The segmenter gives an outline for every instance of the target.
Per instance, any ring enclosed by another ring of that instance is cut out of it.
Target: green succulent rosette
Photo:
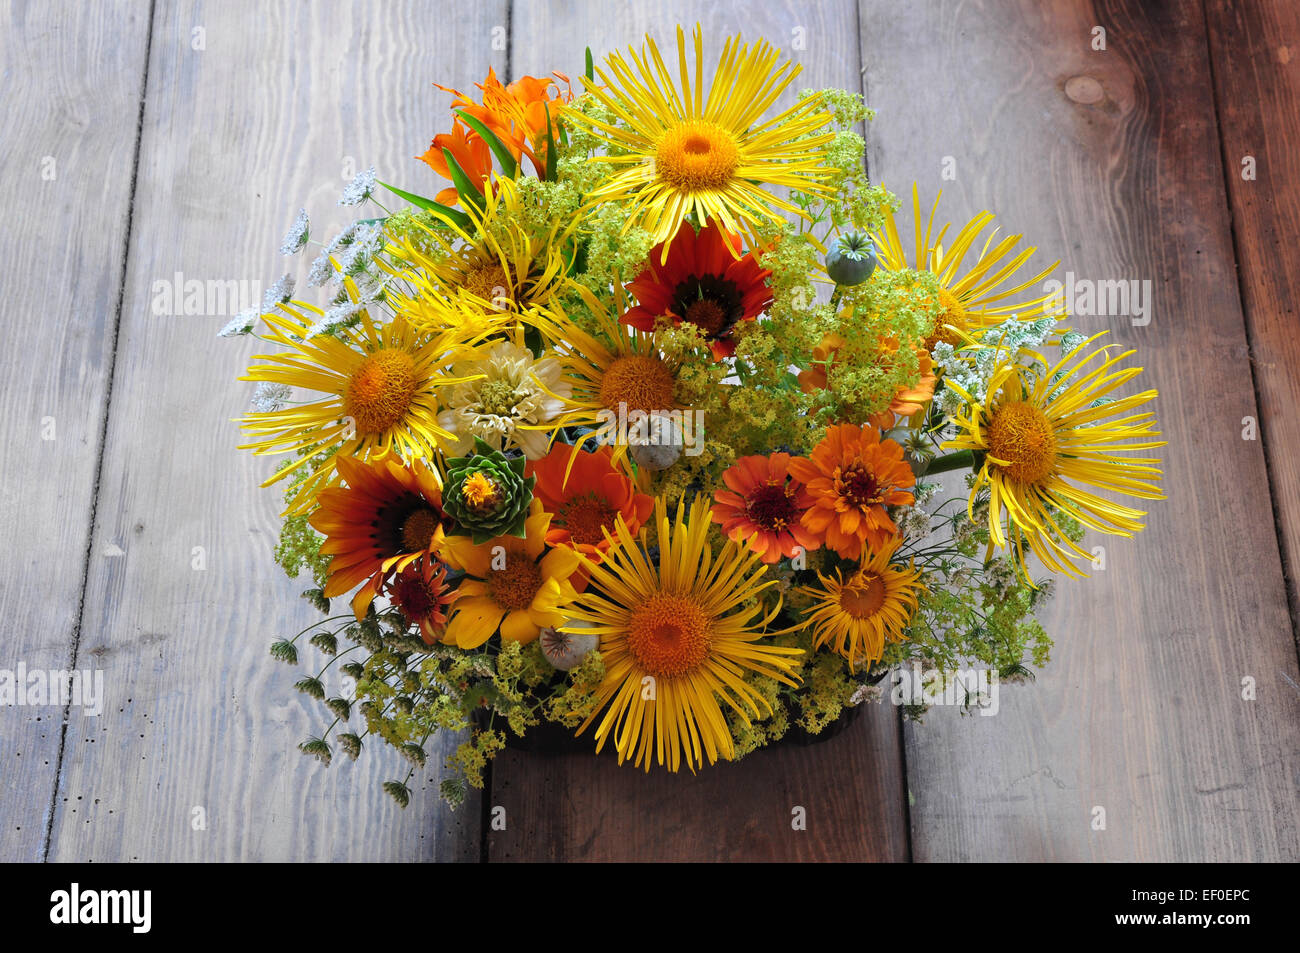
[[[475,452],[468,456],[448,459],[447,476],[443,494],[444,511],[455,520],[461,533],[468,533],[476,545],[502,535],[524,537],[525,523],[532,497],[536,476],[524,477],[525,457],[508,458],[475,436]]]

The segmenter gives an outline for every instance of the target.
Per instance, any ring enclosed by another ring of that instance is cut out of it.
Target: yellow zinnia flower
[[[476,545],[469,536],[447,536],[438,554],[453,568],[463,570],[467,576],[460,584],[443,640],[464,649],[476,648],[488,640],[500,627],[502,639],[527,643],[536,639],[543,628],[561,626],[570,616],[564,609],[577,595],[570,578],[580,565],[575,551],[567,545],[548,550],[544,544],[552,515],[544,511],[540,501],[534,500],[525,523],[525,537],[501,536]]]
[[[788,60],[778,66],[782,52],[764,41],[743,46],[739,36],[728,38],[706,97],[704,88],[702,31],[698,24],[694,32],[694,70],[689,69],[684,31],[677,29],[679,88],[664,63],[654,41],[648,37],[641,53],[628,50],[635,68],[618,52],[607,57],[608,72],[595,68],[602,85],[588,83],[586,91],[603,105],[614,121],[608,124],[568,107],[565,116],[604,140],[610,151],[593,159],[612,166],[611,174],[589,195],[594,202],[625,201],[629,203],[624,232],[637,225],[651,233],[652,244],[664,243],[663,258],[667,258],[668,242],[691,212],[700,224],[716,219],[730,233],[767,221],[779,226],[784,222],[778,210],[806,218],[799,208],[771,193],[774,185],[810,192],[829,192],[824,146],[834,137],[828,132],[819,133],[831,119],[817,95],[809,96],[764,122],[761,118],[802,69]]]
[[[663,498],[655,500],[659,556],[654,563],[619,515],[610,548],[600,562],[581,556],[592,585],[566,613],[587,627],[560,629],[597,634],[606,672],[597,692],[599,706],[578,730],[579,734],[599,718],[595,734],[598,753],[612,736],[621,763],[629,759],[649,771],[652,759],[676,772],[684,759],[690,769],[734,755],[734,744],[720,700],[745,721],[771,713],[765,698],[743,678],[748,670],[793,686],[797,679],[795,659],[803,650],[764,643],[765,628],[780,611],[779,597],[767,612],[758,596],[776,581],[764,581],[760,556],[731,541],[716,554],[708,543],[710,522],[709,499],[701,496],[688,506],[683,501],[670,521]]]
[[[1087,354],[1082,345],[1034,379],[1023,365],[1008,361],[991,376],[985,400],[977,401],[951,381],[946,384],[968,399],[966,406],[952,417],[957,437],[943,445],[947,449],[967,449],[984,454],[967,508],[972,515],[977,494],[987,486],[991,494],[988,519],[991,546],[1011,546],[1020,565],[1024,567],[1023,541],[1052,570],[1086,576],[1071,561],[1074,555],[1092,558],[1065,535],[1053,513],[1059,512],[1103,533],[1128,536],[1141,530],[1144,512],[1105,499],[1077,484],[1145,499],[1165,498],[1153,481],[1161,478],[1157,458],[1116,456],[1117,452],[1163,447],[1152,413],[1130,413],[1157,395],[1155,389],[1111,400],[1106,396],[1139,374],[1142,368],[1114,369],[1132,350],[1108,359],[1105,345]]]
[[[917,608],[919,593],[925,590],[913,561],[903,565],[891,561],[903,538],[895,537],[881,547],[863,554],[859,567],[846,578],[837,568],[833,577],[818,572],[821,587],[804,587],[801,591],[815,601],[806,617],[814,632],[814,649],[829,645],[833,651],[848,660],[851,669],[880,661],[885,643],[903,641],[906,627]]]
[[[884,232],[873,235],[881,267],[892,272],[910,268],[933,273],[940,285],[937,317],[926,339],[927,349],[940,339],[956,345],[958,338],[946,326],[973,333],[1012,317],[1030,321],[1046,315],[1053,294],[1045,292],[1036,297],[1016,298],[1047,278],[1060,262],[1056,262],[1030,278],[1016,278],[1016,273],[1038,249],[1028,246],[1004,261],[1023,236],[1010,234],[995,245],[996,229],[986,237],[974,264],[963,274],[959,274],[967,256],[995,215],[983,210],[957,232],[946,249],[942,243],[950,225],[945,224],[934,234],[935,217],[942,192],[936,198],[929,217],[923,225],[918,190],[914,183],[913,200],[915,239],[914,260],[910,266],[891,210],[886,209]]]

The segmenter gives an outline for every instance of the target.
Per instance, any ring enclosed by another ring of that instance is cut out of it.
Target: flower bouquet
[[[323,659],[296,687],[323,702],[334,719],[301,749],[325,762],[377,738],[397,748],[412,767],[385,787],[402,805],[434,731],[468,732],[448,759],[442,794],[456,804],[496,752],[533,732],[558,731],[641,768],[698,769],[795,735],[815,736],[882,691],[887,672],[923,668],[943,680],[971,665],[1002,679],[1022,678],[1047,661],[1051,641],[1033,615],[1051,589],[1032,569],[1082,576],[1084,530],[1130,536],[1145,514],[1113,496],[1159,499],[1157,460],[1139,454],[1161,445],[1147,404],[1155,392],[1119,393],[1138,373],[1112,345],[1061,326],[1062,302],[1042,288],[1055,266],[1030,275],[1019,235],[997,238],[987,211],[951,234],[911,196],[915,239],[905,247],[895,219],[900,203],[864,175],[862,126],[872,115],[857,94],[825,89],[783,98],[800,71],[769,44],[728,39],[709,80],[699,26],[667,63],[654,42],[587,65],[579,94],[564,74],[503,83],[491,71],[473,95],[453,90],[451,117],[420,158],[428,184],[409,192],[362,172],[340,200],[367,210],[318,250],[307,278],[322,304],[297,299],[288,274],[221,333],[256,335],[270,347],[248,369],[255,409],[240,420],[254,453],[282,455],[269,483],[284,484],[287,504],[276,558],[291,577],[308,571],[323,620],[272,645],[274,657],[298,665],[308,645]],[[312,244],[304,209],[281,248],[289,256]],[[906,694],[897,700],[917,715],[929,696]]]

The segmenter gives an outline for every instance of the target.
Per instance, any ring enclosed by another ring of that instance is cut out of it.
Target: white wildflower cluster
[[[1012,560],[1005,556],[998,556],[989,561],[985,569],[985,577],[1001,599],[1007,598],[1012,591],[1019,586],[1021,580],[1017,569]]]
[[[286,256],[295,254],[303,248],[309,240],[310,228],[309,218],[305,208],[300,208],[295,218],[284,238],[280,250],[282,255]]]
[[[370,268],[376,255],[383,250],[386,242],[382,224],[377,222],[356,223],[350,240],[340,258],[339,266],[343,274],[355,278]]]
[[[846,703],[847,707],[851,708],[866,703],[879,703],[883,699],[884,689],[882,684],[860,684],[851,695]]]
[[[924,504],[931,500],[941,487],[941,483],[933,482],[918,481],[913,488],[913,494],[917,505]]]
[[[261,314],[261,308],[250,308],[242,311],[229,321],[218,333],[219,337],[227,338],[246,335],[252,332]]]
[[[931,530],[931,516],[925,509],[917,505],[899,507],[894,513],[894,520],[903,536],[910,539],[920,539],[928,536]]]
[[[1014,356],[1023,350],[1040,347],[1055,330],[1054,319],[1046,317],[1031,321],[1023,321],[1013,318],[988,328],[981,334],[980,341],[986,347],[997,348]]]
[[[251,402],[252,406],[259,412],[267,413],[280,410],[291,395],[291,389],[288,385],[263,381],[257,384]]]
[[[339,200],[339,206],[354,206],[362,203],[371,197],[376,185],[376,169],[372,166],[358,174],[345,188]]]
[[[372,302],[344,300],[330,308],[321,318],[307,330],[306,335],[308,339],[319,336],[334,333],[354,323],[356,316],[367,308]]]
[[[295,289],[295,281],[291,275],[286,273],[269,288],[265,292],[262,305],[262,311],[267,312],[272,310],[278,305],[289,301],[293,296]]]
[[[1071,354],[1084,344],[1088,340],[1088,336],[1077,331],[1068,331],[1062,335],[1060,346],[1062,355],[1067,355]]]

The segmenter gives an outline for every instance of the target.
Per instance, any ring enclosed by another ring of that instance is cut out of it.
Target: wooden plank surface
[[[125,0],[62,11],[44,4],[6,3],[0,9],[0,62],[5,104],[0,114],[0,171],[9,226],[0,231],[0,257],[5,263],[4,294],[9,357],[0,384],[0,450],[4,459],[4,478],[0,485],[0,518],[5,544],[0,550],[0,614],[7,620],[0,669],[11,673],[68,669],[78,619],[121,283],[139,109],[144,77],[149,8],[144,0]],[[42,856],[64,718],[62,705],[0,708],[0,861],[32,861]],[[68,714],[79,726],[93,726],[98,721],[76,706]]]
[[[916,860],[1296,860],[1300,811],[1296,790],[1300,737],[1297,667],[1260,442],[1242,439],[1242,419],[1256,415],[1213,110],[1201,4],[1006,0],[902,4],[863,0],[860,21],[868,101],[879,110],[869,151],[872,176],[901,193],[916,178],[927,197],[944,187],[944,218],[962,222],[982,208],[995,209],[1005,230],[1022,233],[1078,277],[1151,280],[1154,288],[1153,316],[1145,327],[1122,317],[1074,317],[1081,331],[1111,330],[1114,340],[1138,348],[1144,386],[1159,387],[1167,502],[1152,504],[1148,530],[1135,541],[1088,538],[1106,548],[1107,568],[1084,583],[1063,583],[1045,623],[1057,641],[1054,662],[1031,686],[1003,688],[999,716],[969,719],[941,709],[905,733]],[[1094,25],[1106,29],[1106,51],[1091,49]],[[945,157],[955,160],[956,181],[940,181]],[[1254,679],[1258,700],[1242,700],[1242,679]],[[1097,807],[1105,809],[1105,830],[1093,830]]]
[[[887,706],[869,706],[850,731],[819,746],[762,751],[741,761],[676,776],[655,770],[648,776],[610,758],[576,754],[546,757],[506,751],[493,769],[492,805],[506,808],[507,830],[487,832],[491,860],[784,860],[803,859],[904,860],[907,850],[897,713]],[[748,40],[768,39],[805,67],[785,101],[792,102],[796,88],[858,88],[860,70],[856,42],[856,11],[850,3],[699,4],[683,2],[610,5],[597,0],[515,3],[512,20],[513,75],[547,75],[552,68],[580,76],[585,45],[597,56],[641,41],[651,31],[663,49],[675,49],[674,30],[679,22],[688,32],[698,19],[706,36],[706,57],[716,57],[724,38],[741,31]],[[792,809],[802,805],[809,819],[807,831],[792,831]]]
[[[269,659],[269,641],[309,623],[314,614],[271,561],[281,502],[277,490],[257,491],[269,464],[234,449],[241,436],[229,419],[245,411],[252,387],[234,380],[256,348],[214,338],[229,316],[153,314],[154,282],[174,279],[273,281],[288,266],[303,279],[309,259],[280,259],[278,241],[301,203],[314,213],[314,237],[327,240],[346,219],[335,203],[348,174],[369,164],[423,192],[436,188],[433,174],[412,158],[445,123],[446,98],[431,83],[473,84],[491,63],[504,67],[504,3],[463,3],[436,15],[422,2],[353,5],[249,2],[159,4],[155,23],[136,212],[99,510],[102,517],[96,548],[113,544],[125,555],[92,562],[81,651],[105,669],[111,708],[98,722],[71,725],[50,857],[59,860],[478,860],[478,811],[473,804],[453,817],[419,774],[411,807],[403,813],[378,787],[381,779],[404,776],[407,766],[378,743],[355,766],[340,755],[328,769],[296,752],[295,745],[323,725],[323,708],[291,688],[299,673]],[[192,569],[193,548],[205,548],[206,570]],[[433,747],[427,774],[436,778],[443,754]]]
[[[1300,616],[1297,586],[1300,581],[1300,463],[1293,449],[1300,445],[1300,339],[1299,272],[1295,263],[1300,242],[1300,4],[1285,0],[1260,0],[1248,4],[1206,0],[1207,24],[1226,179],[1235,236],[1238,272],[1260,415],[1261,439],[1268,463],[1274,510],[1279,530],[1293,621]]]

